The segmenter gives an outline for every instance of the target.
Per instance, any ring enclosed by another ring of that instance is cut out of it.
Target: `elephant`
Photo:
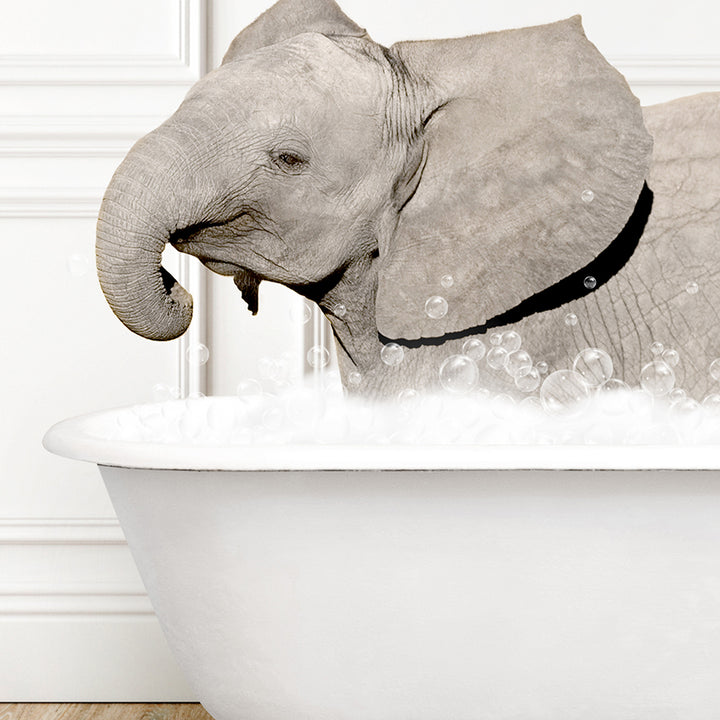
[[[720,93],[705,93],[642,109],[623,77],[586,37],[579,16],[544,25],[443,40],[405,41],[381,47],[331,0],[280,0],[235,37],[220,66],[195,83],[173,116],[134,145],[110,181],[98,217],[96,256],[100,285],[114,313],[132,331],[155,341],[176,338],[189,327],[193,299],[160,264],[166,243],[197,258],[214,273],[232,276],[251,312],[257,313],[259,282],[279,282],[319,305],[333,329],[342,381],[349,394],[389,398],[406,389],[435,390],[443,360],[467,352],[469,339],[485,349],[519,338],[534,362],[553,370],[572,367],[575,354],[588,347],[607,351],[617,376],[633,386],[641,380],[641,368],[658,357],[664,343],[678,385],[699,399],[717,388],[708,367],[720,353]],[[521,395],[518,382],[508,373],[478,361],[480,385]]]

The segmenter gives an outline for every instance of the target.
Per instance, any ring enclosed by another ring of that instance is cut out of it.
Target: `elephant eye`
[[[306,163],[305,159],[294,153],[289,151],[282,151],[271,154],[271,156],[275,164],[282,170],[286,172],[299,172]]]

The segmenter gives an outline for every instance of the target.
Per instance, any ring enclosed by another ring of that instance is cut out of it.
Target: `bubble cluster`
[[[440,296],[432,296],[425,302],[425,311],[428,316],[433,319],[439,319],[444,317],[448,311],[448,304],[446,299]]]
[[[392,342],[384,345],[383,346],[380,352],[381,359],[383,363],[389,366],[397,366],[404,360],[404,350],[399,344]]]

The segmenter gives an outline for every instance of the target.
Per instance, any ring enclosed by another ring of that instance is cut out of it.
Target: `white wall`
[[[95,468],[49,456],[39,445],[48,425],[71,414],[149,399],[155,382],[197,390],[207,382],[214,393],[232,393],[239,379],[258,374],[261,358],[289,355],[295,375],[302,370],[302,329],[290,318],[291,292],[269,285],[262,287],[260,316],[250,317],[228,277],[208,279],[193,265],[170,258],[182,280],[195,292],[198,311],[191,338],[160,344],[134,337],[112,316],[98,288],[93,269],[94,224],[103,186],[134,140],[166,118],[207,65],[216,65],[234,34],[268,6],[269,0],[210,0],[206,29],[204,0],[23,0],[3,0],[0,27],[0,240],[5,258],[0,369],[3,380],[0,432],[0,701],[118,700],[182,700],[192,698],[169,655]],[[705,90],[720,90],[720,9],[715,0],[687,0],[682,3],[570,0],[469,3],[464,0],[343,0],[342,7],[378,41],[462,35],[553,20],[582,12],[588,36],[625,72],[643,102],[650,103]],[[212,352],[206,371],[192,371],[184,360],[187,343],[205,340]]]

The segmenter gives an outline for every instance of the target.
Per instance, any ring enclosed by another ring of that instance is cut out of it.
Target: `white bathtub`
[[[217,720],[663,720],[716,720],[720,715],[720,470],[718,448],[578,447],[187,447],[102,440],[92,430],[106,413],[58,423],[45,437],[46,448],[62,455],[97,462],[154,607],[174,653],[199,699]]]

